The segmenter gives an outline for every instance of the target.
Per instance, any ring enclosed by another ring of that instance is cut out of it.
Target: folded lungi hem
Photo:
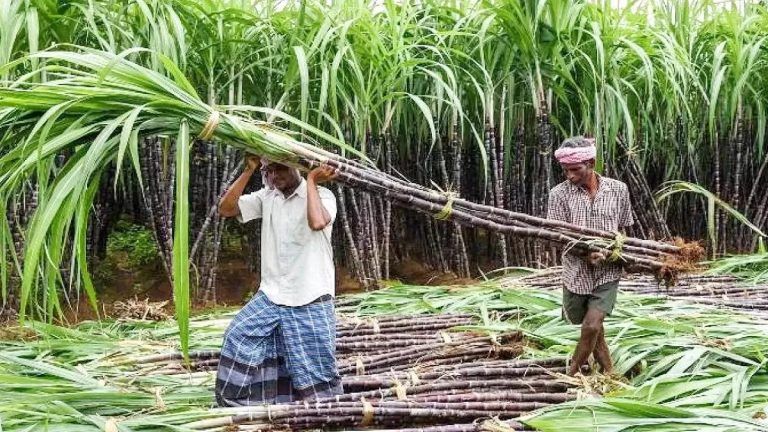
[[[219,366],[221,370],[228,370],[225,380],[218,374],[215,385],[216,400],[219,406],[237,406],[292,402],[298,400],[311,400],[341,394],[343,390],[340,378],[327,382],[318,382],[301,389],[295,388],[290,377],[284,367],[284,359],[280,358],[270,359],[265,359],[262,365],[256,366],[240,363],[226,356],[221,356]]]
[[[236,406],[291,402],[300,397],[293,387],[291,379],[284,367],[284,360],[280,358],[267,358],[262,364],[257,366],[241,363],[222,355],[220,360],[215,387],[216,399],[219,406]]]

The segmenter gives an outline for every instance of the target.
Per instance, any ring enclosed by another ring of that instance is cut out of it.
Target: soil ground
[[[96,282],[101,316],[112,316],[113,302],[135,298],[142,301],[159,302],[169,300],[169,306],[165,308],[172,314],[172,286],[166,277],[163,268],[156,264],[137,269],[112,264],[108,270],[101,269],[101,274]],[[240,258],[224,257],[219,265],[217,281],[216,302],[194,302],[192,308],[193,315],[215,307],[243,305],[257,291],[259,283],[259,274],[250,271],[246,262]],[[397,264],[392,270],[392,279],[411,284],[426,285],[457,285],[473,283],[471,279],[461,279],[452,274],[434,271],[415,261],[405,261]],[[96,319],[97,315],[89,305],[85,297],[72,300],[66,312],[66,322],[71,324],[85,320]],[[336,294],[346,294],[364,291],[361,285],[345,267],[336,267]]]

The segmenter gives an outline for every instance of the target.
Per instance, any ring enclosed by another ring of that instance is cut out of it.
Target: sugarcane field
[[[0,0],[0,211],[0,432],[163,432],[352,431],[447,432],[768,432],[768,1],[761,0]]]

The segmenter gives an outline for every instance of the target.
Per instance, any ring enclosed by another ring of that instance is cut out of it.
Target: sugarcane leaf
[[[666,375],[672,376],[679,375],[685,372],[706,353],[707,353],[708,349],[701,346],[696,346],[689,350],[666,372]]]
[[[138,117],[146,106],[144,105],[131,110],[126,118],[121,132],[117,159],[116,166],[116,171],[114,183],[114,189],[116,193],[121,168],[126,151],[132,142],[134,130],[134,125]],[[135,151],[134,163],[138,160],[138,150],[132,147],[132,155]],[[137,166],[137,175],[140,180],[141,178],[140,171]],[[137,140],[138,135],[136,135]]]
[[[182,90],[183,90],[195,98],[200,99],[198,94],[194,87],[176,64],[172,60],[162,53],[158,53],[158,57],[161,61],[165,69],[170,73],[173,78],[175,83],[180,86]]]
[[[80,157],[71,159],[68,164],[72,168],[57,180],[50,197],[45,206],[37,209],[33,217],[31,229],[32,234],[29,238],[25,252],[25,265],[23,270],[20,306],[20,313],[22,320],[27,310],[26,307],[32,295],[32,290],[36,280],[38,263],[45,249],[45,242],[48,231],[56,220],[64,216],[58,214],[67,201],[74,202],[82,193],[83,179],[87,179],[97,167],[97,163],[102,159],[116,141],[110,137],[121,121],[118,119],[111,122],[102,130],[88,149],[82,149],[78,152]],[[56,293],[49,290],[55,287],[48,285],[49,291],[52,296]]]
[[[406,95],[414,101],[426,120],[427,124],[429,127],[431,138],[432,143],[436,142],[437,138],[437,132],[433,120],[433,115],[428,105],[418,96],[410,93]]]
[[[746,226],[762,238],[766,235],[745,216],[727,203],[703,187],[699,185],[683,181],[671,181],[666,183],[657,194],[657,201],[660,202],[677,193],[684,192],[692,192],[705,198],[707,203],[707,228],[712,245],[713,255],[717,249],[717,233],[715,227],[715,218],[716,206],[723,210],[732,217]]]
[[[6,362],[36,370],[69,381],[83,385],[90,386],[99,386],[98,381],[88,376],[63,367],[40,361],[29,360],[13,356],[0,352],[0,359]]]
[[[308,120],[309,86],[309,68],[306,53],[302,46],[294,46],[293,48],[299,73],[300,81],[300,102],[301,120],[305,122]]]
[[[728,383],[730,377],[726,376],[720,377],[702,378],[685,374],[677,376],[671,376],[667,374],[663,376],[644,383],[641,387],[631,392],[632,396],[640,398],[648,402],[655,403],[661,403],[681,398],[692,392],[710,390],[722,383]]]
[[[76,259],[78,264],[79,274],[83,281],[83,286],[90,304],[97,316],[99,315],[96,293],[88,268],[87,246],[87,224],[90,213],[91,206],[100,184],[99,180],[94,180],[88,187],[83,197],[78,204],[77,214],[75,224]]]
[[[176,141],[176,178],[173,241],[173,288],[176,317],[179,327],[179,334],[182,353],[188,362],[190,303],[188,234],[189,228],[189,204],[188,197],[189,175],[189,157],[191,143],[189,137],[189,128],[186,121],[182,121]]]

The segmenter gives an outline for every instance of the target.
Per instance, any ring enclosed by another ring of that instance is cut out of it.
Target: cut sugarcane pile
[[[767,321],[722,308],[645,295],[624,295],[605,326],[617,373],[624,374],[640,366],[629,383],[618,384],[604,380],[561,380],[559,374],[579,337],[579,327],[566,324],[560,317],[560,293],[549,289],[500,286],[497,280],[458,287],[395,285],[385,289],[338,299],[340,363],[354,370],[343,377],[346,395],[313,405],[300,403],[266,407],[211,409],[218,347],[235,312],[219,311],[191,320],[195,367],[184,369],[179,357],[178,329],[172,321],[85,322],[69,329],[29,320],[22,332],[0,332],[0,423],[4,432],[40,430],[89,432],[124,431],[142,432],[251,431],[279,428],[314,429],[322,421],[325,430],[403,430],[414,432],[508,431],[527,427],[546,432],[563,432],[565,424],[573,431],[649,429],[677,432],[738,430],[748,432],[765,432],[768,388],[764,351]],[[444,355],[430,361],[427,355],[406,359],[405,339],[415,348],[438,344],[430,353],[450,353],[458,349],[483,347],[484,353],[472,352],[472,361]],[[404,360],[376,366],[373,361],[389,344],[393,357]],[[356,358],[363,357],[363,370],[358,371]],[[507,358],[502,347],[510,354],[520,350],[516,358]],[[591,397],[607,389],[611,396]]]
[[[576,395],[560,377],[566,372],[566,358],[535,359],[516,359],[523,351],[522,334],[515,332],[494,337],[466,332],[448,332],[451,327],[472,325],[476,320],[469,315],[452,314],[435,316],[392,316],[364,319],[342,316],[337,326],[337,357],[345,395],[315,401],[257,407],[221,409],[222,416],[185,425],[191,429],[212,431],[235,423],[239,430],[281,430],[287,428],[349,428],[360,427],[399,428],[418,425],[442,425],[441,430],[467,431],[502,427],[508,430],[525,430],[521,424],[511,420],[534,410],[575,399]],[[203,372],[214,373],[218,360],[218,351],[191,352],[191,363],[185,367],[179,353],[143,357],[135,362],[146,375],[181,376]]]
[[[744,281],[732,276],[722,275],[700,275],[686,275],[679,278],[674,286],[662,286],[655,278],[645,275],[631,275],[621,280],[619,285],[622,292],[678,298],[689,302],[719,306],[768,317],[768,284],[756,284]],[[560,274],[562,270],[558,267],[536,272],[532,275],[519,277],[508,277],[501,280],[503,286],[511,286],[523,284],[536,288],[549,289],[560,289],[561,285]]]
[[[218,427],[236,424],[243,430],[252,430],[246,425],[263,430],[294,428],[322,428],[330,429],[364,427],[399,428],[421,425],[446,425],[457,430],[480,430],[486,420],[500,420],[506,429],[524,430],[523,426],[512,419],[534,410],[575,399],[575,393],[568,391],[569,385],[558,380],[557,375],[565,371],[565,361],[561,359],[535,360],[501,360],[488,357],[470,362],[430,366],[416,365],[410,372],[345,375],[343,379],[344,395],[307,402],[256,407],[221,409],[222,416],[185,425],[193,429],[211,431]]]

